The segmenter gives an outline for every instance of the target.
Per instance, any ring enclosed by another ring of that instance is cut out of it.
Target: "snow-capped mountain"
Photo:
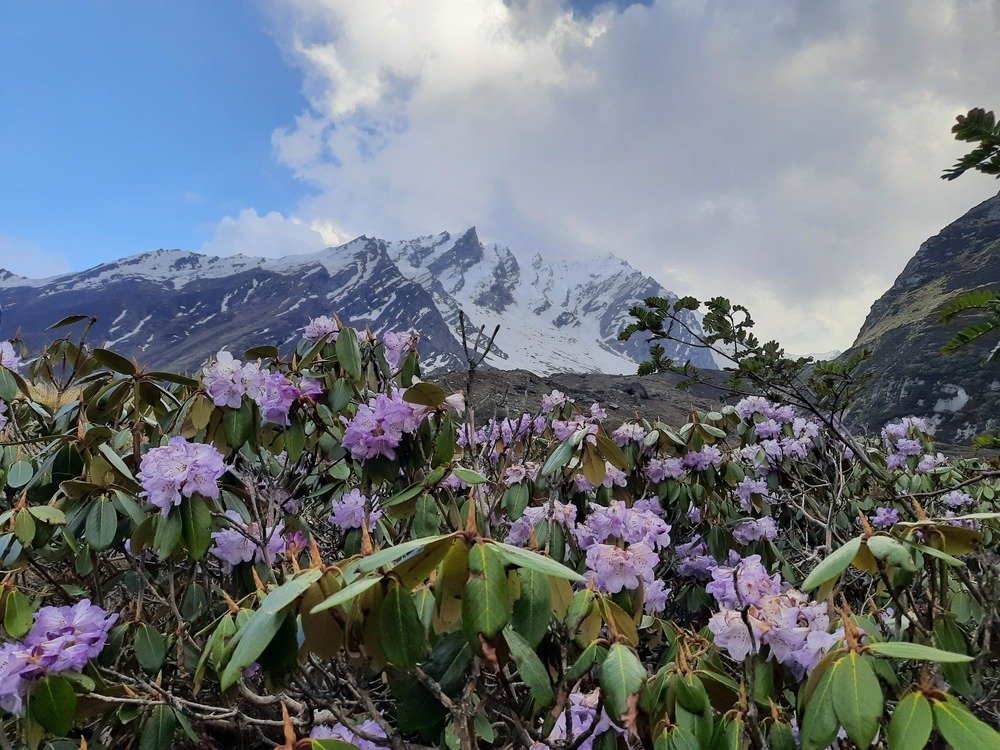
[[[474,227],[458,235],[443,233],[402,242],[365,237],[313,254],[268,259],[240,255],[216,257],[178,250],[161,250],[138,254],[84,271],[43,279],[27,279],[0,269],[0,302],[4,310],[2,335],[7,338],[20,328],[24,339],[35,345],[62,332],[46,333],[44,328],[68,314],[94,314],[99,318],[90,339],[134,355],[148,365],[193,369],[225,344],[235,352],[263,342],[289,347],[310,317],[334,313],[355,325],[368,325],[377,332],[412,329],[421,335],[421,354],[428,369],[464,367],[458,328],[461,309],[472,326],[502,327],[487,364],[502,369],[526,369],[543,375],[555,372],[631,373],[647,351],[643,341],[618,342],[617,334],[626,324],[630,307],[648,296],[674,296],[660,285],[612,254],[571,262],[548,262],[539,255],[522,259],[505,246],[481,243]],[[670,356],[705,368],[715,366],[704,351],[682,344],[669,344]],[[689,322],[698,331],[696,317]]]

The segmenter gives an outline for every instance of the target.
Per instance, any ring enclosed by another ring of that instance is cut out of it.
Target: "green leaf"
[[[832,553],[811,571],[802,585],[802,591],[808,591],[813,589],[827,581],[836,578],[849,566],[861,547],[862,537],[856,537]]]
[[[548,458],[541,469],[541,476],[546,477],[554,473],[564,467],[570,460],[574,453],[574,446],[571,441],[571,439],[567,439],[558,446]]]
[[[394,581],[390,586],[380,611],[379,624],[383,649],[389,663],[411,672],[415,666],[425,658],[427,650],[427,643],[423,625],[420,620],[413,597],[409,591]]]
[[[1000,734],[976,717],[963,705],[949,695],[944,701],[933,699],[932,704],[935,723],[941,734],[954,750],[982,750],[1000,748]]]
[[[98,450],[111,466],[117,472],[123,477],[135,483],[135,478],[127,466],[113,448],[105,443],[101,443],[98,447]]]
[[[101,496],[96,500],[88,514],[85,527],[86,539],[95,551],[102,551],[111,546],[116,534],[118,526],[117,514],[113,504],[107,497]]]
[[[961,663],[973,661],[973,657],[920,644],[890,641],[891,642],[875,642],[868,644],[867,650],[875,654],[900,659],[928,660],[943,663]]]
[[[339,333],[335,343],[335,351],[337,358],[347,377],[356,382],[361,380],[361,354],[356,332],[351,328],[344,328]]]
[[[554,695],[550,678],[544,666],[531,645],[508,625],[503,631],[504,637],[510,649],[511,655],[517,667],[519,677],[530,690],[535,701],[540,706],[546,706],[550,704]]]
[[[54,507],[45,505],[43,506],[33,506],[28,508],[28,511],[37,519],[45,523],[54,525],[66,523],[66,517],[63,511]]]
[[[49,732],[57,736],[65,736],[73,726],[76,717],[77,699],[71,683],[65,677],[50,675],[40,680],[32,689],[29,700],[29,715]]]
[[[33,611],[30,601],[20,591],[13,589],[7,596],[4,602],[5,607],[4,614],[4,628],[12,638],[18,639],[27,634],[33,623]]]
[[[801,732],[802,750],[824,750],[829,747],[835,738],[840,724],[833,704],[834,678],[841,662],[839,661],[831,665],[823,674],[806,706]]]
[[[889,750],[922,750],[926,745],[932,730],[932,713],[930,704],[923,694],[915,691],[910,693],[898,703],[889,723],[887,737]]]
[[[18,489],[26,485],[32,479],[34,472],[31,463],[25,460],[19,460],[9,467],[7,472],[6,479],[7,486],[13,489]]]
[[[866,545],[869,551],[877,559],[882,560],[891,566],[900,568],[905,571],[914,572],[917,567],[909,550],[898,541],[890,536],[879,534],[866,539]]]
[[[182,536],[182,521],[178,509],[172,509],[167,516],[156,516],[156,527],[153,542],[153,547],[160,561],[166,560],[176,547]]]
[[[226,690],[234,684],[242,669],[252,664],[268,645],[281,626],[284,619],[284,609],[300,597],[322,574],[321,569],[310,569],[289,580],[270,592],[235,637],[238,641],[220,679],[221,689]]]
[[[251,439],[254,433],[254,404],[245,398],[239,409],[226,409],[224,413],[223,422],[226,438],[229,444],[234,450],[238,450]]]
[[[551,592],[552,590],[550,578],[538,571],[522,568],[517,571],[520,593],[513,606],[512,625],[519,635],[534,648],[540,643],[548,628],[552,610]]]
[[[497,549],[502,556],[506,559],[508,563],[519,568],[532,570],[550,576],[576,582],[584,581],[583,576],[558,562],[550,558],[528,550],[501,542],[493,541],[491,546]]]
[[[938,645],[944,650],[963,655],[968,653],[968,649],[962,629],[953,617],[946,616],[935,617],[934,628],[935,638]],[[970,680],[971,670],[970,664],[949,662],[942,665],[942,674],[954,692],[964,695],[971,695],[973,688]]]
[[[94,358],[102,365],[113,372],[129,376],[134,376],[137,372],[135,365],[124,357],[110,350],[99,348],[95,348],[92,352]]]
[[[173,740],[177,725],[176,718],[172,709],[165,705],[156,705],[150,715],[143,724],[139,744],[139,750],[170,750],[173,746]]]
[[[439,406],[444,403],[447,396],[446,392],[439,386],[433,383],[427,382],[420,382],[413,385],[406,390],[403,395],[403,400],[410,403],[433,408]]]
[[[156,629],[150,625],[144,624],[138,628],[134,640],[134,647],[137,660],[144,671],[151,674],[157,673],[163,664],[166,655],[167,645],[164,636]]]
[[[602,663],[606,657],[608,652],[607,648],[599,643],[595,642],[587,646],[576,661],[566,672],[565,679],[567,682],[577,680],[587,673],[594,664]]]
[[[344,571],[370,572],[382,567],[393,565],[405,557],[441,540],[454,536],[454,534],[445,534],[420,538],[380,550],[344,566]]]
[[[74,324],[74,323],[89,319],[90,316],[81,314],[73,314],[65,317],[45,329],[48,330],[53,330],[70,325]]]
[[[36,523],[32,515],[26,509],[22,509],[15,515],[14,532],[15,536],[25,547],[30,546],[36,531]]]
[[[618,722],[628,711],[628,699],[639,692],[647,675],[645,668],[632,649],[620,643],[616,643],[610,649],[601,667],[600,684],[605,700],[605,705],[610,716]]]
[[[191,557],[198,560],[204,557],[212,542],[212,520],[211,511],[203,498],[195,496],[183,501],[180,508],[182,523],[182,534]]]
[[[455,467],[452,472],[456,476],[464,482],[471,485],[481,484],[487,481],[482,475],[477,472],[461,467]]]
[[[315,614],[350,601],[381,582],[381,576],[376,576],[357,580],[341,589],[325,599],[320,603],[313,607],[310,613]]]
[[[11,371],[10,371],[0,365],[0,400],[10,403],[17,397],[18,391],[18,385]]]
[[[837,669],[833,679],[833,704],[838,719],[852,741],[862,750],[867,750],[877,734],[883,713],[883,694],[870,659],[853,651],[837,663]]]
[[[465,595],[462,602],[462,618],[463,628],[474,647],[478,647],[478,638],[479,634],[492,639],[509,622],[511,607],[509,587],[502,557],[498,554],[493,546],[480,541],[469,552],[469,568],[471,575],[465,586]]]

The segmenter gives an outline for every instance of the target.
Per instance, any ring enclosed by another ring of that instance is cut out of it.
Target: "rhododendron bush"
[[[355,330],[330,317],[313,320],[290,357],[266,345],[245,353],[220,350],[195,377],[147,370],[117,354],[84,343],[92,321],[77,315],[59,324],[72,333],[30,358],[20,342],[0,344],[0,463],[3,644],[0,648],[0,746],[103,747],[533,748],[781,749],[841,746],[997,748],[1000,569],[996,541],[998,470],[983,458],[946,458],[933,447],[928,424],[914,417],[888,425],[879,436],[850,436],[832,411],[776,401],[766,387],[669,426],[652,414],[610,418],[605,409],[553,391],[529,414],[473,415],[462,397],[421,378],[416,335]]]

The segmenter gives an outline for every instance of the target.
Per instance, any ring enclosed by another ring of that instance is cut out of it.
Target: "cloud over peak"
[[[285,1],[274,11],[275,36],[289,60],[301,69],[309,108],[272,137],[278,159],[315,190],[296,208],[298,240],[309,245],[316,221],[334,222],[354,234],[405,237],[476,223],[483,237],[552,256],[612,250],[681,293],[726,294],[751,306],[765,335],[778,337],[795,351],[846,347],[873,301],[924,239],[996,189],[977,177],[945,185],[937,176],[961,151],[947,132],[955,115],[973,106],[1000,106],[998,4],[989,0],[864,3],[763,2],[676,0],[620,7],[609,3],[583,14],[557,0]],[[270,214],[255,220],[277,226]]]

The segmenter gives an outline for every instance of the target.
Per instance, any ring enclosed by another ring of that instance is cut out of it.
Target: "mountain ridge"
[[[886,421],[911,414],[925,417],[943,442],[963,443],[978,434],[1000,430],[1000,371],[984,361],[995,340],[980,340],[946,356],[940,349],[968,319],[946,327],[938,321],[942,306],[961,292],[1000,287],[1000,193],[977,205],[923,243],[886,292],[872,306],[849,353],[868,348],[872,353],[866,368],[875,375],[866,386],[852,412],[852,421],[870,430],[880,428]]]
[[[579,260],[547,261],[539,254],[520,256],[504,245],[481,242],[474,226],[456,235],[447,232],[394,242],[366,235],[314,253],[265,258],[244,255],[212,256],[185,250],[150,250],[84,270],[41,279],[27,279],[0,269],[0,293],[6,314],[2,322],[7,336],[20,327],[31,344],[53,338],[44,328],[67,314],[92,313],[100,317],[91,340],[108,342],[151,364],[193,369],[224,344],[239,348],[268,341],[289,345],[310,317],[335,313],[357,325],[370,325],[375,331],[414,330],[422,337],[421,350],[429,369],[450,369],[465,364],[458,334],[459,310],[475,329],[502,327],[488,365],[502,369],[526,368],[544,374],[560,371],[631,373],[647,352],[643,341],[618,342],[617,333],[626,324],[629,308],[648,296],[674,296],[655,281],[612,254]],[[671,353],[705,368],[713,366],[705,352],[681,343]]]

